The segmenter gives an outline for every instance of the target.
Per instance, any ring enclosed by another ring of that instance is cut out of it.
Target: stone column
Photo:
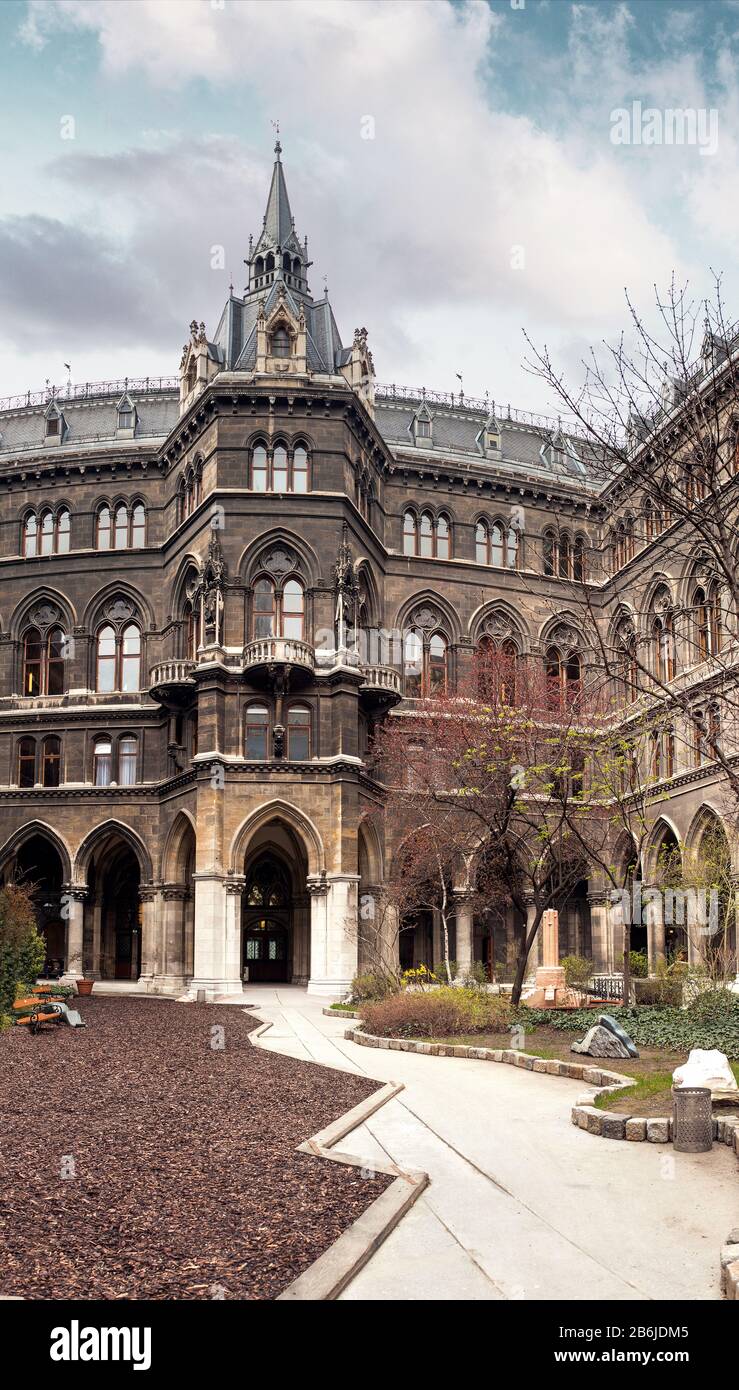
[[[142,905],[140,955],[139,984],[149,992],[153,991],[155,978],[163,973],[163,936],[164,932],[162,895],[160,885],[148,884],[140,887],[139,896]]]
[[[209,1001],[220,995],[229,994],[238,995],[244,990],[239,969],[236,974],[227,972],[236,970],[236,953],[234,948],[235,914],[232,904],[230,931],[227,930],[226,880],[223,874],[205,871],[195,873],[195,912],[194,973],[188,992],[194,996],[202,989]]]
[[[665,960],[665,933],[662,906],[662,893],[646,888],[642,888],[642,899],[645,905],[643,911],[646,915],[648,950],[648,966],[650,975],[655,973],[658,962]],[[648,898],[647,893],[653,894]]]
[[[327,982],[328,976],[327,902],[328,894],[328,884],[323,875],[310,875],[307,880],[306,886],[310,898],[311,914],[310,978],[308,986],[308,993],[322,994],[327,992],[322,986]]]
[[[227,980],[241,981],[243,986],[242,910],[242,901],[246,880],[244,875],[233,875],[227,879],[225,884],[226,898],[225,947],[225,973]]]
[[[587,894],[590,911],[591,942],[594,970],[598,973],[602,972],[609,973],[614,969],[614,947],[607,895],[603,890]]]
[[[92,957],[93,963],[91,974],[94,980],[102,979],[102,894],[99,890],[92,901],[93,935]]]
[[[456,912],[456,956],[459,978],[468,975],[471,971],[474,960],[474,935],[473,914],[471,904],[470,895],[461,890],[455,892]]]
[[[67,984],[73,983],[83,976],[84,905],[89,892],[87,886],[69,885],[64,888],[63,900],[67,915],[66,954],[65,971],[61,982]]]
[[[310,876],[307,881],[308,890],[312,897],[311,930],[311,977],[308,988],[309,993],[338,999],[346,993],[358,968],[358,900],[359,874],[328,874],[325,880]]]
[[[154,992],[178,992],[184,989],[186,981],[185,956],[185,911],[187,890],[183,885],[164,885],[162,892],[162,902],[163,920],[162,931],[163,957],[159,964],[159,969],[153,981]]]

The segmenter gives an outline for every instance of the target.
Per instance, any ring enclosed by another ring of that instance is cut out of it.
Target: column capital
[[[246,885],[246,879],[245,875],[233,875],[226,878],[224,884],[225,890],[227,894],[237,896],[242,896]]]
[[[322,896],[328,893],[329,885],[324,875],[309,875],[306,880],[306,888],[308,893],[311,897]]]
[[[63,886],[63,894],[76,901],[83,902],[91,896],[91,892],[88,886],[83,884],[67,884]]]

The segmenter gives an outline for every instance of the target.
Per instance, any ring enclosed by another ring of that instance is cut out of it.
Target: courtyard
[[[190,1005],[136,997],[100,997],[80,1001],[87,1029],[55,1028],[32,1037],[22,1028],[0,1033],[0,1109],[4,1117],[0,1158],[0,1293],[31,1299],[272,1299],[312,1263],[382,1191],[389,1180],[295,1151],[298,1144],[373,1092],[378,1084],[368,1077],[320,1068],[253,1047],[248,1039],[256,1021],[237,1008]]]

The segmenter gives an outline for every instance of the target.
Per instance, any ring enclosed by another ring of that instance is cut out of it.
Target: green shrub
[[[648,952],[632,950],[629,954],[630,968],[630,973],[632,978],[646,978],[648,975]]]
[[[509,1030],[510,1005],[507,999],[473,988],[441,986],[431,991],[407,991],[378,1002],[366,1002],[359,1008],[362,1022],[369,1033],[385,1037],[428,1038],[478,1033],[497,1033]]]
[[[355,976],[352,981],[349,1003],[352,1007],[366,1000],[380,1000],[399,990],[399,982],[391,976],[376,971],[362,973]]]
[[[462,980],[465,987],[479,990],[485,988],[489,982],[487,972],[484,964],[480,961],[473,961],[468,969],[464,973]]]
[[[682,1002],[683,984],[682,978],[666,975],[654,978],[636,978],[633,983],[636,1005],[657,1008],[680,1007]]]
[[[10,1014],[15,999],[20,989],[30,988],[42,967],[45,956],[45,943],[37,930],[31,895],[24,887],[12,884],[0,890],[0,1014]]]
[[[584,990],[593,974],[593,965],[592,961],[584,957],[576,955],[567,955],[560,962],[565,972],[565,981],[568,987],[578,990]]]
[[[443,961],[433,965],[433,974],[439,983],[446,984],[447,980],[446,966]],[[454,960],[450,960],[449,964],[452,980],[456,979],[458,975],[458,963]]]
[[[613,1015],[638,1046],[665,1048],[687,1054],[691,1048],[719,1049],[732,1059],[739,1059],[739,996],[731,994],[719,1007],[724,1010],[719,1020],[695,1012],[695,1004],[688,1008],[614,1007]],[[521,1008],[514,1018],[530,1030],[538,1025],[583,1034],[597,1021],[597,1012],[593,1010],[536,1010]]]

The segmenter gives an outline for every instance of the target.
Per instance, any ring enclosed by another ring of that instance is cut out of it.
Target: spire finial
[[[280,132],[279,129],[279,120],[273,121],[271,123],[275,131],[276,141],[274,148],[274,152],[276,157],[276,162],[280,163],[280,157],[282,150],[282,148],[279,137]]]

